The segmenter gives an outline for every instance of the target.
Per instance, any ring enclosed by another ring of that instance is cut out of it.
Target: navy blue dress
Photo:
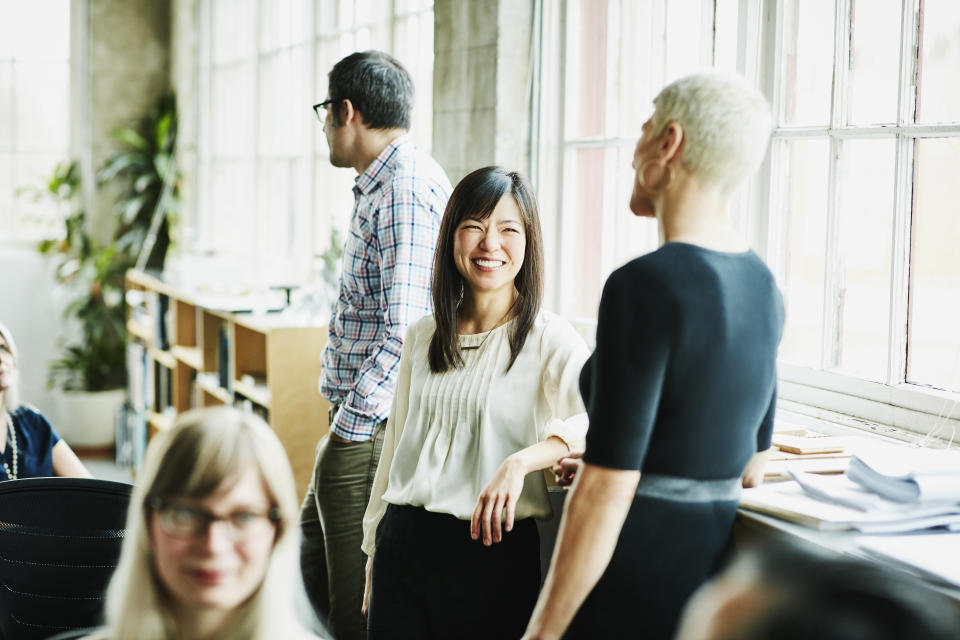
[[[18,478],[43,477],[54,476],[52,457],[52,448],[61,440],[46,418],[36,410],[26,406],[20,406],[12,415],[18,448]],[[9,440],[1,457],[6,465],[12,470],[12,445]],[[0,481],[9,480],[4,469],[0,465]]]
[[[613,273],[604,286],[598,318],[596,349],[581,371],[580,386],[590,420],[584,461],[598,466],[642,472],[638,490],[608,568],[574,619],[567,638],[672,638],[684,602],[715,570],[727,547],[738,504],[740,477],[753,453],[770,447],[776,394],[776,355],[783,324],[783,302],[771,273],[754,252],[722,253],[683,243],[668,243],[653,253],[637,258]]]

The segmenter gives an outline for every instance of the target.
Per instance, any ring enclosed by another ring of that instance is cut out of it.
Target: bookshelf
[[[180,288],[160,274],[131,270],[126,274],[126,298],[128,341],[129,396],[132,409],[128,418],[128,430],[133,431],[131,460],[135,463],[142,457],[144,442],[157,433],[170,428],[177,414],[192,408],[232,404],[261,415],[275,431],[286,450],[294,472],[298,491],[303,497],[312,474],[316,444],[326,431],[328,402],[317,393],[321,352],[326,340],[326,327],[297,324],[278,313],[249,313],[232,311],[245,306],[240,298],[230,300]]]

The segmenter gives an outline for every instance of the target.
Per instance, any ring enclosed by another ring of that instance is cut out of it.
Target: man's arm
[[[581,605],[602,575],[610,561],[629,510],[641,475],[639,471],[613,469],[585,463],[577,476],[565,507],[549,571],[525,635],[524,640],[543,640],[561,637]]]

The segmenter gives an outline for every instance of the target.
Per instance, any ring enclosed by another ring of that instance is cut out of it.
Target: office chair
[[[82,478],[33,478],[0,482],[0,640],[30,640],[49,637],[66,631],[101,625],[104,593],[118,560],[123,540],[127,509],[132,485],[111,481]]]

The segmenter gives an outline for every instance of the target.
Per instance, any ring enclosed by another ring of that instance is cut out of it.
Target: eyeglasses
[[[170,536],[184,538],[200,535],[207,531],[213,522],[222,521],[226,523],[229,536],[234,541],[245,539],[266,533],[272,529],[279,520],[279,512],[275,507],[264,513],[259,513],[243,510],[236,511],[225,515],[216,515],[207,509],[185,505],[185,504],[154,497],[147,501],[147,505],[155,512],[161,529]]]
[[[321,122],[325,122],[326,118],[326,109],[332,104],[340,101],[342,99],[328,99],[313,105],[313,109],[318,118]]]

